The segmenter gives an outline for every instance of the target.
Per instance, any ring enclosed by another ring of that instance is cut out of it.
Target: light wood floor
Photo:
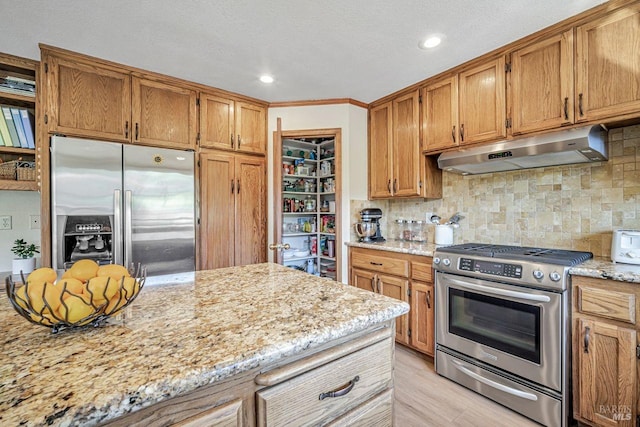
[[[395,386],[395,413],[394,422],[396,427],[464,426],[483,427],[540,427],[540,425],[478,394],[436,374],[431,359],[409,349],[396,344],[394,380]]]

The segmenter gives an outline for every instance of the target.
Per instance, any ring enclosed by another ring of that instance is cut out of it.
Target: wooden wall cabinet
[[[571,29],[538,42],[513,52],[511,59],[511,81],[512,119],[512,131],[514,135],[530,132],[561,127],[574,122],[574,61],[574,44],[573,30]]]
[[[265,158],[221,152],[202,152],[200,156],[200,255],[199,270],[266,262],[266,167]]]
[[[204,148],[211,148],[257,154],[266,154],[266,107],[248,102],[240,101],[208,93],[200,93],[200,125],[201,129],[200,146]]]
[[[196,131],[196,92],[177,83],[155,81],[133,73],[125,69],[76,54],[53,51],[41,46],[46,96],[44,117],[48,132],[74,136],[179,149],[195,149]]]
[[[460,145],[495,140],[506,137],[506,109],[505,56],[500,57],[459,73],[458,77],[459,91],[459,128],[458,132]]]
[[[423,123],[424,150],[428,152],[431,151],[440,151],[458,146],[459,144],[458,125],[458,76],[455,75],[432,83],[422,89],[422,97],[423,101],[422,105]]]
[[[411,307],[409,313],[400,317],[396,318],[396,342],[406,345],[426,354],[433,356],[435,347],[434,336],[434,308],[433,277],[431,265],[433,258],[414,255],[410,255],[380,250],[350,247],[349,252],[349,267],[350,271],[349,284],[362,289],[378,293],[407,302]]]
[[[577,107],[576,118],[578,122],[595,120],[631,114],[637,115],[640,110],[640,62],[638,58],[638,46],[640,46],[640,4],[636,3],[589,22],[576,28],[576,47],[577,51],[576,78]]]
[[[134,75],[132,79],[132,143],[185,150],[195,148],[196,132],[196,108],[197,96],[194,90],[171,84],[148,79]]]
[[[574,276],[572,280],[573,300],[573,342],[572,346],[573,360],[573,399],[574,417],[580,422],[595,426],[635,426],[637,421],[640,394],[639,359],[637,355],[640,350],[640,345],[638,341],[640,325],[637,318],[640,314],[640,288],[635,284],[586,277]]]
[[[420,141],[420,92],[416,90],[397,97],[392,101],[370,108],[369,169],[369,199],[408,198],[414,197],[435,198],[441,197],[441,172],[432,160],[423,156]]]

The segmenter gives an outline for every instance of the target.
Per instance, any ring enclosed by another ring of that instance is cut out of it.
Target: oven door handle
[[[545,295],[540,295],[508,290],[487,286],[473,284],[450,278],[445,279],[459,286],[469,289],[484,292],[490,294],[509,297],[538,302],[550,302],[550,297]]]
[[[537,401],[538,397],[534,394],[522,391],[505,385],[489,379],[482,376],[470,370],[454,359],[453,362],[454,366],[463,373],[469,376],[482,383],[499,390],[518,397],[533,401]]]

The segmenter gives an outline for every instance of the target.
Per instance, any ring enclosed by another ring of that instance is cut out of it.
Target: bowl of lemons
[[[65,328],[72,328],[90,325],[99,326],[109,317],[116,314],[133,302],[144,285],[146,277],[146,269],[140,266],[128,268],[117,264],[98,265],[95,261],[86,259],[76,262],[58,278],[55,270],[45,267],[34,270],[26,278],[21,274],[21,283],[14,282],[11,276],[6,278],[6,290],[8,298],[15,310],[30,322],[52,328],[53,334]]]

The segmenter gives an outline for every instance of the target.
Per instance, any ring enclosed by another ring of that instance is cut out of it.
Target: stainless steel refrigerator
[[[127,266],[141,264],[147,267],[149,277],[195,271],[195,205],[194,152],[55,136],[51,140],[52,244],[53,267],[58,270],[66,269],[79,259],[95,259],[99,264],[112,263],[123,264]]]

